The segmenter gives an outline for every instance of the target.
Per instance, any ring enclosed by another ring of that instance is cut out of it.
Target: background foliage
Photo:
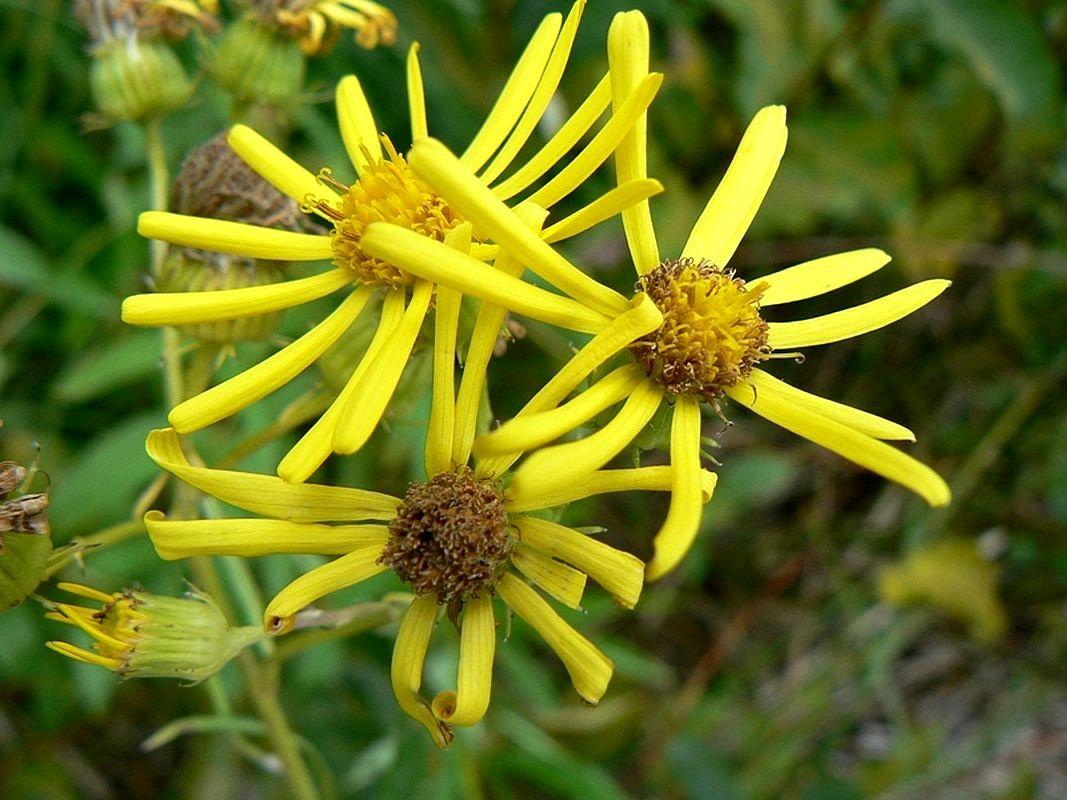
[[[1067,315],[1065,78],[1067,10],[1058,0],[808,0],[662,1],[643,5],[653,31],[653,62],[668,78],[651,111],[651,171],[669,190],[652,205],[665,252],[675,250],[708,197],[753,111],[770,101],[788,104],[791,141],[779,176],[734,264],[745,277],[837,250],[874,244],[896,257],[880,274],[803,309],[817,312],[860,302],[925,276],[951,276],[955,286],[930,307],[885,331],[820,350],[781,371],[800,386],[902,421],[918,433],[917,453],[951,479],[955,502],[936,514],[903,492],[733,408],[720,452],[720,484],[697,547],[679,573],[648,589],[635,613],[621,612],[593,592],[581,625],[617,662],[610,694],[597,709],[581,708],[553,655],[519,628],[499,651],[493,705],[485,721],[442,753],[395,706],[388,683],[391,630],[326,643],[287,661],[283,699],[295,726],[320,755],[340,797],[780,798],[1054,798],[1067,796],[1067,488]],[[8,0],[0,11],[0,315],[1,455],[30,462],[37,442],[52,487],[54,539],[58,545],[124,520],[156,471],[143,452],[144,432],[163,423],[158,332],[127,329],[117,320],[120,298],[143,287],[148,248],[133,230],[147,199],[141,135],[133,124],[87,131],[80,121],[89,110],[83,33],[60,0]],[[186,737],[146,753],[141,743],[170,720],[209,710],[204,690],[159,682],[118,683],[110,673],[64,660],[42,646],[63,633],[30,601],[0,617],[0,797],[280,797],[283,784],[241,759],[220,735]],[[331,86],[348,70],[362,77],[382,126],[406,147],[403,58],[410,40],[422,42],[432,133],[457,146],[467,140],[539,18],[560,2],[390,3],[400,21],[400,42],[393,48],[362,52],[345,35],[330,56],[311,63],[307,101],[296,113],[289,151],[309,167],[345,164],[333,117]],[[421,396],[412,391],[392,414],[387,450],[331,467],[330,478],[395,490],[417,475]],[[156,592],[180,592],[183,565],[161,563],[143,536],[97,554],[64,575],[111,590],[137,581]],[[500,416],[515,408],[569,352],[562,335],[531,323],[528,336],[493,365]],[[579,101],[604,71],[606,25],[624,3],[590,2],[564,87],[564,104]],[[205,80],[191,105],[165,123],[171,163],[225,125],[225,98]],[[646,556],[660,502],[637,497],[579,509],[608,527],[613,541]],[[631,282],[616,222],[574,246],[569,253],[621,290]],[[291,394],[281,396],[203,437],[207,453],[272,421]],[[892,564],[918,603],[901,610],[879,596],[880,573]],[[301,566],[281,557],[255,564],[265,592],[280,587]],[[438,647],[427,670],[447,677],[454,654]],[[271,445],[242,464],[269,469],[282,451]],[[347,596],[368,598],[393,586],[376,582]],[[290,315],[283,333],[301,330],[300,315]],[[196,47],[181,46],[192,69]]]

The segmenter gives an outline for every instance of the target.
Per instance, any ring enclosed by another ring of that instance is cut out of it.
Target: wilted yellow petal
[[[168,561],[196,555],[229,555],[251,557],[282,553],[299,554],[340,555],[371,545],[384,546],[388,536],[388,527],[384,525],[326,525],[314,523],[296,523],[282,520],[253,518],[235,519],[167,520],[161,511],[148,511],[143,519],[159,557]]]
[[[558,601],[571,608],[579,609],[586,582],[586,574],[566,564],[521,543],[515,545],[510,557],[512,564],[528,579]]]
[[[159,211],[147,211],[138,217],[138,231],[142,236],[192,248],[253,258],[288,261],[312,261],[332,258],[332,246],[329,236],[273,229],[240,222],[205,218]]]
[[[475,724],[483,717],[489,705],[492,685],[492,670],[495,652],[496,629],[491,596],[485,596],[466,601],[461,622],[457,690],[441,692],[434,699],[431,706],[434,716],[446,723],[466,726]]]
[[[750,124],[726,173],[693,228],[681,254],[683,258],[704,259],[722,268],[727,265],[756,214],[773,180],[784,152],[787,138],[785,106],[768,106],[759,111]]]
[[[850,284],[876,271],[887,264],[892,259],[885,252],[875,248],[867,248],[832,255],[812,260],[751,280],[752,286],[762,283],[766,285],[759,299],[761,307],[802,300],[821,295]]]
[[[701,423],[699,399],[688,395],[678,397],[672,416],[670,450],[672,477],[671,499],[666,519],[654,539],[654,555],[647,568],[648,580],[658,579],[675,567],[689,549],[699,530],[703,503],[701,481],[700,450]]]
[[[952,282],[942,279],[932,279],[918,283],[872,301],[851,308],[805,320],[790,322],[775,322],[769,324],[769,344],[775,349],[785,349],[821,345],[857,336],[888,325],[910,314],[928,303],[942,293]]]
[[[280,191],[300,203],[304,203],[309,197],[331,203],[336,201],[336,194],[329,188],[318,181],[315,175],[293,160],[281,150],[251,128],[238,124],[231,128],[227,138],[229,145],[254,171]]]
[[[588,640],[577,632],[552,609],[535,591],[514,575],[505,572],[497,586],[497,591],[508,606],[537,632],[556,653],[564,664],[579,695],[588,703],[597,704],[606,690],[613,671],[613,662]]]
[[[902,452],[843,424],[789,403],[783,396],[772,392],[759,392],[752,384],[745,382],[726,390],[729,396],[774,423],[832,451],[890,480],[897,482],[922,496],[932,506],[946,505],[950,499],[950,490],[941,477],[927,466]]]
[[[192,486],[224,502],[257,514],[292,522],[351,521],[367,519],[388,520],[393,518],[400,501],[385,494],[352,488],[309,484],[291,484],[273,476],[244,472],[190,466],[181,448],[179,437],[172,428],[151,430],[146,441],[146,452],[161,467]]]
[[[357,76],[349,75],[342,78],[337,87],[336,94],[336,107],[339,127],[347,153],[357,172],[362,173],[368,165],[367,155],[363,153],[363,147],[367,150],[373,163],[382,159],[380,132]]]
[[[429,705],[420,695],[423,667],[432,631],[438,611],[435,595],[428,595],[415,598],[402,619],[397,635],[391,665],[391,684],[399,706],[410,716],[424,725],[438,747],[445,748],[452,744],[453,734],[449,726],[435,717]]]
[[[120,659],[104,656],[84,649],[63,641],[47,641],[46,647],[75,660],[86,663],[100,666],[113,671],[119,670],[123,663]]]

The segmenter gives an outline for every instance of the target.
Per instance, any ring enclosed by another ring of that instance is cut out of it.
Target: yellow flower
[[[109,594],[80,584],[60,583],[58,588],[102,604],[98,609],[59,603],[46,617],[73,625],[89,634],[94,639],[93,652],[60,640],[47,642],[48,647],[75,660],[102,666],[125,677],[149,678],[154,677],[175,678],[197,682],[213,675],[245,647],[263,638],[264,634],[259,627],[230,628],[216,604],[207,596],[194,591],[181,598],[164,597],[139,590],[127,590]]]
[[[888,325],[928,303],[950,284],[946,280],[928,280],[856,307],[805,320],[766,323],[759,309],[821,295],[869,275],[890,260],[880,250],[868,249],[828,256],[762,276],[751,287],[726,267],[759,207],[783,155],[787,136],[784,107],[772,106],[761,110],[751,123],[728,170],[694,226],[679,258],[661,259],[646,201],[639,202],[621,214],[639,281],[630,311],[614,317],[513,420],[478,440],[475,452],[491,470],[514,462],[524,450],[539,448],[625,400],[614,418],[590,437],[537,450],[516,470],[511,492],[518,498],[555,490],[606,464],[645,427],[665,399],[673,406],[670,445],[673,484],[668,515],[658,534],[647,577],[658,578],[678,564],[693,541],[700,525],[701,400],[718,409],[719,398],[726,396],[783,427],[915,491],[934,506],[949,502],[949,488],[935,472],[882,440],[915,440],[909,429],[869,413],[791,387],[755,365],[775,355],[795,356],[797,349],[839,341]],[[417,141],[408,157],[413,171],[460,213],[539,275],[563,270],[566,260],[530,230],[437,141]],[[485,300],[504,301],[467,257],[378,222],[367,229],[361,244],[367,253],[392,260],[408,272]],[[617,15],[608,37],[613,98],[622,98],[648,74],[648,27],[639,11]],[[616,151],[617,176],[622,185],[645,177],[646,135],[643,115]],[[594,369],[628,346],[633,358],[569,402],[559,405]],[[576,298],[567,286],[556,287]]]
[[[484,262],[498,257],[499,247],[477,241],[484,236],[460,215],[414,174],[386,138],[382,140],[358,79],[348,75],[337,87],[337,107],[341,136],[360,179],[347,187],[324,170],[316,177],[246,126],[235,126],[229,137],[230,146],[267,180],[332,225],[330,235],[314,235],[160,212],[143,213],[138,227],[143,235],[188,247],[282,261],[333,260],[334,268],[308,277],[272,285],[225,291],[135,295],[123,303],[123,320],[136,325],[183,325],[253,317],[299,305],[344,289],[347,295],[332,313],[299,339],[254,367],[173,408],[168,421],[181,433],[194,431],[229,416],[287,383],[321,356],[358,317],[376,293],[384,294],[377,330],[371,344],[334,403],[279,464],[279,474],[290,481],[304,481],[332,452],[352,453],[364,443],[376,427],[403,371],[435,294],[437,321],[457,308],[459,295],[367,254],[360,245],[364,229],[376,221],[392,221],[419,236],[444,242],[459,252],[472,252],[496,282],[520,287],[508,307],[523,314],[534,308],[539,315],[580,330],[594,330],[627,305],[626,299],[566,263],[542,276],[582,299],[580,303],[525,284]],[[544,18],[482,127],[461,158],[485,190],[510,204],[573,149],[612,102],[608,75],[548,142],[522,166],[501,180],[537,124],[556,89],[569,54],[584,4],[576,2],[565,22],[558,13]],[[662,76],[649,74],[570,162],[521,202],[524,220],[547,242],[567,238],[660,191],[659,183],[645,179],[627,183],[543,230],[547,210],[566,197],[607,158],[650,103]],[[428,135],[417,46],[408,57],[408,88],[412,133],[417,142]]]
[[[349,28],[355,32],[355,39],[360,46],[369,49],[376,48],[379,44],[390,45],[395,42],[397,23],[395,15],[386,7],[368,0],[284,0],[279,3],[263,4],[275,9],[275,21],[296,35],[303,51],[310,56],[329,50],[337,36],[336,31],[341,28]]]
[[[507,488],[508,475],[474,470],[465,465],[478,406],[463,402],[463,385],[456,400],[435,394],[434,406],[448,406],[449,413],[434,413],[427,442],[428,481],[412,483],[404,498],[364,490],[307,483],[293,484],[272,476],[192,466],[187,460],[174,429],[154,430],[147,439],[147,452],[159,465],[187,483],[227,503],[262,516],[254,518],[168,521],[160,511],[149,511],[144,521],[159,555],[166,560],[199,555],[256,556],[281,553],[338,556],[291,582],[271,600],[264,612],[264,629],[278,635],[301,625],[301,612],[324,596],[390,569],[409,585],[415,597],[400,623],[392,661],[392,685],[401,708],[426,727],[439,747],[450,744],[453,726],[478,723],[488,707],[497,635],[493,597],[498,595],[514,613],[527,622],[561,658],[581,699],[594,704],[604,695],[613,670],[612,661],[556,613],[531,583],[571,609],[579,607],[588,576],[612,594],[617,603],[630,609],[637,602],[643,583],[644,563],[568,526],[528,514],[596,494],[635,490],[667,490],[671,486],[669,466],[595,471],[554,492],[516,499]],[[424,662],[433,626],[444,611],[460,630],[457,689],[440,691],[429,701],[420,694]],[[702,471],[704,498],[710,498],[716,476]],[[453,452],[466,455],[458,462],[450,460]],[[464,378],[478,365],[470,360]]]

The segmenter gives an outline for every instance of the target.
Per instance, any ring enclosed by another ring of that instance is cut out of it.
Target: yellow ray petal
[[[381,161],[382,155],[379,130],[359,80],[355,75],[346,75],[338,84],[336,92],[336,107],[340,132],[348,155],[357,172],[362,173],[368,165],[367,157],[362,150],[367,149],[373,162]]]
[[[562,199],[568,196],[614,153],[620,142],[633,128],[636,119],[643,115],[662,83],[662,74],[652,73],[639,83],[633,91],[583,150],[568,163],[558,174],[528,197],[528,200],[549,209]],[[494,191],[498,196],[506,200],[497,187]]]
[[[484,123],[461,157],[466,168],[476,173],[500,146],[513,128],[530,99],[544,71],[562,24],[562,15],[555,13],[546,16],[538,27],[506,82]]]
[[[317,600],[331,593],[363,581],[386,570],[387,566],[378,562],[383,548],[381,543],[360,548],[311,570],[288,584],[270,602],[264,612],[264,629],[270,633],[283,633],[290,629],[296,614]]]
[[[486,264],[408,229],[387,223],[375,222],[368,226],[360,242],[360,247],[365,253],[390,262],[427,281],[452,288],[476,298],[503,306],[515,312],[570,329],[588,332],[601,330],[609,322],[605,316],[576,301],[552,293],[508,275],[503,274]]]
[[[580,139],[585,136],[610,103],[610,87],[609,76],[605,75],[589,95],[540,150],[527,159],[523,165],[507,178],[494,186],[492,191],[500,197],[513,197],[538,180],[574,148]]]
[[[530,98],[529,102],[508,138],[487,168],[478,177],[489,186],[508,167],[525,144],[542,117],[558,86],[568,60],[585,3],[581,0],[573,5],[556,40],[542,75]]]
[[[564,664],[579,695],[588,703],[597,704],[608,687],[613,669],[613,662],[590,642],[576,631],[554,611],[535,591],[514,575],[505,573],[498,584],[497,591],[510,608],[536,631],[554,651]]]
[[[168,415],[168,420],[177,432],[185,434],[203,428],[229,416],[250,405],[289,382],[326,351],[354,322],[375,290],[371,287],[362,287],[346,298],[338,308],[306,334],[271,356],[237,375],[176,406]]]
[[[117,671],[122,667],[123,663],[120,659],[99,655],[63,641],[49,641],[45,643],[48,648],[75,660],[90,664],[101,666],[112,671]]]
[[[457,690],[440,692],[434,699],[431,706],[434,715],[444,723],[465,726],[476,724],[484,715],[491,699],[492,671],[496,641],[496,627],[491,595],[486,596],[469,600],[465,605],[461,622]]]
[[[672,471],[668,465],[624,469],[598,470],[577,481],[552,492],[546,492],[532,498],[524,498],[524,502],[518,502],[508,494],[505,500],[505,507],[508,512],[531,511],[558,507],[579,499],[601,494],[630,491],[670,491],[672,487]],[[707,503],[711,498],[717,479],[716,473],[701,468],[700,476],[703,502]]]
[[[121,651],[128,647],[130,641],[117,638],[108,634],[101,626],[100,621],[94,617],[96,612],[87,609],[83,609],[66,604],[60,603],[56,606],[65,621],[76,626],[97,641],[103,644]]]
[[[406,293],[403,288],[390,290],[385,293],[378,325],[370,343],[353,372],[338,395],[328,408],[282,459],[277,470],[279,476],[287,482],[301,483],[313,474],[333,452],[333,436],[348,402],[376,357],[390,340],[396,327],[402,318]]]
[[[952,282],[941,279],[932,279],[918,283],[872,301],[840,311],[800,321],[769,323],[769,342],[773,349],[785,349],[821,345],[857,336],[888,325],[914,312],[941,294]]]
[[[754,369],[747,380],[754,387],[757,393],[771,392],[778,396],[782,402],[790,404],[800,410],[805,410],[836,421],[874,438],[888,440],[916,441],[914,434],[904,426],[865,411],[802,391],[776,378],[762,370]]]
[[[637,364],[628,364],[615,370],[568,402],[556,408],[536,413],[520,415],[478,439],[474,451],[475,455],[480,458],[517,454],[537,448],[574,430],[600,412],[622,401],[647,377],[644,372]]]
[[[398,703],[407,714],[424,725],[438,747],[445,748],[452,744],[453,734],[449,726],[435,717],[429,705],[420,695],[423,667],[438,608],[435,596],[427,595],[415,598],[402,619],[397,635],[391,665],[391,684]]]
[[[351,276],[342,270],[336,269],[311,277],[268,285],[213,291],[139,294],[126,298],[122,305],[122,320],[128,324],[146,326],[191,324],[239,319],[271,313],[318,299],[351,284]]]
[[[586,582],[586,574],[560,561],[554,559],[520,542],[515,547],[511,554],[511,562],[526,578],[538,586],[556,600],[573,609],[579,609]]]
[[[524,407],[517,416],[538,412],[553,408],[557,405],[595,369],[631,342],[662,325],[662,314],[651,299],[642,292],[633,298],[631,310],[620,315],[592,339],[546,383]],[[516,460],[517,455],[480,461],[476,467],[476,475],[480,478],[502,475]]]
[[[654,555],[647,568],[648,580],[656,580],[674,568],[687,552],[699,531],[702,508],[700,453],[701,422],[699,400],[690,396],[680,396],[677,401],[672,416],[670,451],[672,476],[671,498],[667,516],[654,539]]]
[[[802,300],[821,295],[850,284],[876,271],[887,264],[892,259],[885,252],[875,248],[867,248],[832,255],[808,261],[752,280],[751,284],[765,283],[766,287],[760,297],[760,306],[767,306]]]
[[[663,191],[663,185],[652,178],[627,182],[605,193],[594,201],[545,229],[542,238],[549,243],[561,241],[581,233]]]
[[[746,382],[726,390],[729,396],[772,422],[838,454],[851,461],[910,489],[920,495],[932,506],[946,505],[950,499],[949,488],[940,476],[924,464],[885,443],[865,435],[843,424],[789,403],[783,396],[774,392],[760,392],[751,384]]]
[[[663,397],[663,389],[657,384],[646,379],[635,386],[632,393],[615,417],[599,430],[582,439],[542,449],[531,454],[515,473],[510,495],[518,502],[555,490],[600,468],[631,442],[655,414]]]
[[[288,261],[312,261],[332,258],[332,248],[329,236],[272,229],[245,223],[205,218],[159,211],[149,211],[141,214],[138,220],[138,232],[145,237],[187,247],[254,258]]]
[[[639,10],[616,14],[609,28],[608,52],[614,112],[619,113],[622,103],[649,74],[649,34],[646,20]],[[635,268],[640,275],[644,275],[660,263],[659,250],[647,200],[643,200],[622,212],[623,226]],[[635,119],[630,131],[615,150],[616,175],[619,185],[647,177],[647,114],[643,113]]]
[[[480,405],[486,381],[489,361],[492,355],[506,312],[505,307],[495,303],[481,302],[467,351],[459,390],[457,394],[455,432],[452,450],[453,464],[468,464],[476,431]],[[502,250],[493,266],[502,274],[511,277],[519,277],[524,269],[522,264]],[[524,204],[515,210],[522,220],[532,228],[539,230],[546,215],[544,210],[532,205]]]
[[[224,502],[252,512],[274,518],[296,522],[337,521],[353,521],[367,519],[388,520],[393,518],[400,501],[387,495],[360,489],[309,484],[290,484],[276,477],[244,472],[190,466],[181,448],[179,437],[172,428],[151,430],[146,441],[146,452],[159,466],[194,487]]]
[[[64,582],[62,581],[57,583],[57,588],[69,593],[106,604],[112,602],[118,598],[119,594],[109,594],[84,585],[71,582]]]
[[[428,136],[428,128],[426,110],[424,87],[419,59],[418,57],[420,46],[418,42],[413,42],[409,50],[406,65],[409,110],[411,133],[413,142]]]
[[[539,276],[592,309],[608,316],[614,316],[628,308],[628,301],[616,292],[586,275],[555,251],[516,217],[514,213],[471,173],[465,169],[443,144],[429,137],[415,144],[410,153],[409,164],[414,172],[427,182],[465,218],[473,222],[478,233],[492,238]],[[367,228],[368,235],[374,226]],[[366,249],[365,238],[361,245]]]
[[[727,265],[756,214],[774,178],[785,149],[787,136],[785,106],[768,106],[759,111],[750,124],[726,173],[696,223],[682,252],[682,258],[704,259],[720,267]]]
[[[547,520],[531,517],[520,517],[512,520],[520,533],[520,540],[529,546],[572,565],[585,573],[613,595],[617,603],[627,608],[633,608],[640,595],[644,578],[644,563],[633,555],[626,553],[565,526]]]
[[[229,555],[251,557],[282,553],[299,554],[340,555],[368,546],[384,546],[388,536],[388,527],[384,525],[328,525],[259,518],[194,520],[168,520],[161,511],[148,511],[144,517],[144,522],[158,554],[163,560],[173,560],[196,555]]]
[[[306,202],[309,197],[331,203],[337,200],[337,194],[317,180],[315,175],[296,162],[265,138],[249,127],[238,124],[231,128],[227,138],[230,147],[257,173],[281,192],[302,204]]]
[[[433,296],[433,284],[423,281],[416,281],[410,302],[392,336],[370,364],[342,411],[334,432],[333,445],[335,452],[349,455],[362,447],[377,426],[408,362]]]

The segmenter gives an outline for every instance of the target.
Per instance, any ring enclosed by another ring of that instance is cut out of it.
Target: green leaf
[[[40,581],[51,551],[51,542],[49,537],[45,535],[22,533],[7,533],[0,536],[0,612],[17,605],[36,588]]]
[[[159,371],[161,341],[159,332],[154,330],[128,332],[123,336],[83,355],[58,376],[54,390],[55,398],[65,403],[78,403],[100,396]]]

